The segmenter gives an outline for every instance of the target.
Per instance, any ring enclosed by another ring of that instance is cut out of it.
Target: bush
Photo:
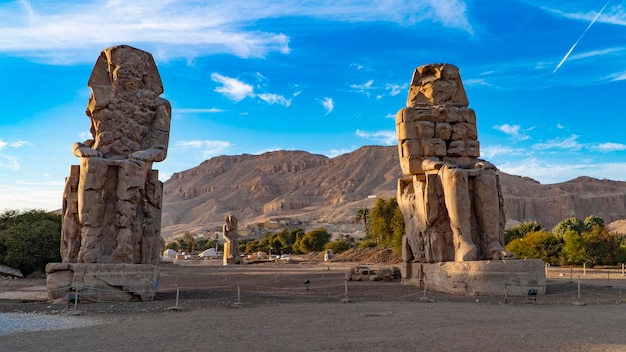
[[[32,210],[21,213],[13,210],[0,214],[0,263],[20,270],[24,276],[34,272],[45,272],[45,266],[50,262],[60,262],[61,217],[41,210]]]
[[[545,260],[544,262],[552,264],[558,264],[560,260],[560,253],[563,246],[563,241],[557,238],[551,233],[544,231],[536,231],[525,234],[522,238],[516,238],[506,245],[506,250],[515,254],[519,258],[532,258]]]

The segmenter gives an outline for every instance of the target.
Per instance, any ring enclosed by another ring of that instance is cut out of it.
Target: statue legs
[[[489,169],[484,169],[478,176],[474,178],[474,208],[476,212],[476,218],[481,234],[481,242],[483,246],[483,252],[486,259],[501,259],[513,257],[511,253],[507,252],[503,247],[503,225],[500,198],[498,193],[497,176],[495,170]]]
[[[142,263],[142,256],[150,257],[154,253],[142,253],[142,237],[144,233],[144,221],[156,222],[145,218],[145,209],[155,205],[145,204],[147,174],[151,164],[136,160],[113,160],[93,157],[91,158],[81,158],[80,173],[77,191],[78,215],[81,243],[76,262],[93,263],[111,262],[120,263]],[[153,196],[154,200],[160,201],[160,197]],[[145,249],[152,252],[152,247]],[[152,209],[149,213],[154,216]]]
[[[471,224],[471,201],[469,189],[469,182],[467,170],[445,166],[440,170],[444,192],[444,201],[449,214],[450,226],[453,234],[453,238],[455,257],[455,261],[471,261],[477,259],[478,250],[472,239]]]

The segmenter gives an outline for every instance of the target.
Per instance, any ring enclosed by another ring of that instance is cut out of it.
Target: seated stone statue
[[[497,169],[491,164],[478,158],[480,154],[475,114],[469,105],[457,66],[445,64],[431,64],[415,69],[406,106],[397,113],[396,122],[399,155],[402,171],[408,177],[399,180],[397,199],[405,220],[406,233],[403,239],[403,259],[407,262],[415,261],[422,262],[466,261],[484,259],[513,258],[503,247],[503,236],[505,221],[502,198]]]
[[[152,163],[166,159],[169,135],[171,107],[168,101],[159,97],[163,92],[163,87],[154,59],[150,53],[128,46],[122,45],[103,50],[96,63],[88,83],[91,93],[86,113],[90,120],[90,129],[93,139],[73,144],[73,154],[80,159],[80,165],[72,166],[64,192],[62,241],[61,250],[63,262],[74,263],[116,263],[157,264],[161,245],[160,231],[162,184],[158,179],[158,172],[152,169]]]
[[[236,264],[241,264],[241,257],[239,248],[238,233],[238,227],[237,220],[235,216],[229,214],[225,218],[225,222],[223,226],[223,236],[226,241],[224,245],[223,265]]]

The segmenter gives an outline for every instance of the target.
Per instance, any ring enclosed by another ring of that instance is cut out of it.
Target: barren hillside
[[[186,231],[201,232],[219,227],[227,213],[233,213],[240,220],[240,227],[263,222],[270,217],[290,217],[305,221],[308,227],[326,226],[332,230],[348,233],[360,230],[360,226],[352,223],[357,210],[363,206],[371,207],[376,199],[369,196],[394,197],[397,180],[401,176],[396,147],[366,146],[355,151],[333,158],[301,151],[278,151],[255,155],[219,156],[206,161],[191,169],[175,174],[164,184],[163,238],[169,239]],[[501,177],[508,223],[513,224],[519,221],[536,220],[550,229],[562,219],[573,216],[583,218],[591,214],[602,217],[607,223],[626,218],[626,182],[621,182],[583,177],[560,184],[543,185],[529,178],[504,174]]]

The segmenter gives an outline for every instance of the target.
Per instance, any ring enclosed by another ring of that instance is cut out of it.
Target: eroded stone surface
[[[431,64],[417,68],[413,76],[406,107],[397,112],[396,125],[400,162],[403,173],[409,177],[399,180],[397,198],[405,220],[406,234],[403,243],[403,258],[405,262],[437,262],[511,258],[511,254],[503,249],[503,236],[505,221],[502,198],[497,169],[493,165],[478,158],[480,154],[475,112],[470,109],[458,68],[448,64]]]
[[[159,97],[163,90],[159,74],[151,54],[129,46],[122,45],[103,50],[95,65],[88,83],[91,93],[86,113],[90,120],[90,130],[93,138],[73,145],[73,154],[79,158],[80,164],[72,166],[66,182],[63,199],[62,262],[157,264],[161,247],[160,231],[162,192],[162,184],[158,179],[158,172],[152,169],[152,163],[164,160],[167,153],[171,108],[168,101]]]
[[[504,296],[527,296],[530,290],[536,290],[536,294],[545,295],[546,285],[545,268],[542,259],[529,259],[528,260],[480,261],[433,263],[404,263],[402,267],[402,284],[424,287],[429,291],[443,292],[456,295],[475,296],[489,296],[493,295]]]
[[[96,264],[74,263],[49,263],[46,268],[46,284],[48,291],[48,296],[52,299],[66,298],[71,293],[78,292],[79,298],[83,301],[97,302],[108,301],[151,301],[156,291],[158,280],[158,271],[154,265],[144,264]]]
[[[164,160],[167,154],[171,113],[171,107],[168,101],[159,97],[164,91],[152,54],[126,45],[120,45],[103,50],[95,65],[88,83],[91,92],[86,113],[90,120],[90,132],[94,138],[72,145],[73,154],[79,158],[79,165],[71,166],[63,194],[61,255],[63,263],[51,263],[46,271],[50,298],[57,298],[77,288],[80,295],[112,300],[151,299],[150,288],[158,274],[157,267],[162,246],[160,234],[163,185],[158,179],[158,172],[152,169],[152,163]]]

